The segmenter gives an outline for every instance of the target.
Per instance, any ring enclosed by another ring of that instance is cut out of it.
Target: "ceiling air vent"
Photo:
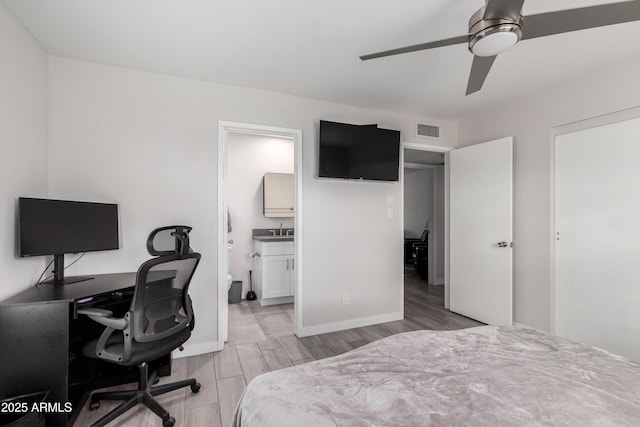
[[[420,123],[417,123],[416,128],[416,135],[418,136],[434,138],[440,138],[440,130],[439,126],[432,125]]]

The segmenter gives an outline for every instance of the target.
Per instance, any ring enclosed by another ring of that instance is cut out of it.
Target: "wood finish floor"
[[[481,325],[481,323],[450,312],[443,308],[443,286],[429,286],[410,270],[405,270],[405,319],[393,322],[302,338],[295,337],[293,320],[294,316],[293,304],[262,307],[255,301],[229,305],[229,339],[223,351],[190,357],[174,359],[171,377],[162,377],[160,384],[187,378],[196,378],[202,385],[201,391],[195,395],[187,388],[159,396],[158,400],[176,420],[176,427],[230,426],[234,409],[247,383],[259,374],[343,353],[378,339],[402,332],[424,329],[442,330],[459,329]],[[160,418],[142,406],[137,407],[113,421],[109,426],[140,427],[162,426]],[[97,411],[88,411],[88,401],[73,425],[77,427],[88,426],[119,404],[105,401]],[[128,384],[111,389],[135,389],[135,384]]]

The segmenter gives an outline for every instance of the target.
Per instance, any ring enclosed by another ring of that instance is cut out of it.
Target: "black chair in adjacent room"
[[[427,280],[428,266],[428,242],[429,230],[425,229],[422,233],[420,237],[419,241],[412,243],[412,261],[413,261],[416,273],[422,278],[420,279]]]
[[[413,245],[415,243],[421,242],[419,238],[409,238],[405,237],[404,240],[404,260],[405,264],[412,264],[414,263],[413,258],[413,254],[414,250]]]
[[[121,365],[138,367],[138,390],[94,393],[91,397],[90,409],[98,409],[101,400],[123,400],[124,402],[91,426],[95,427],[104,426],[141,402],[161,418],[164,427],[172,427],[176,421],[153,397],[158,395],[189,386],[194,394],[199,391],[200,385],[194,378],[152,387],[158,377],[156,372],[149,374],[148,363],[168,354],[188,340],[194,325],[194,315],[188,291],[189,285],[200,259],[200,253],[192,252],[189,243],[190,226],[170,226],[153,230],[147,241],[147,247],[150,254],[155,257],[142,264],[137,272],[135,289],[129,311],[121,318],[113,317],[110,311],[97,308],[82,308],[77,312],[106,327],[101,336],[83,346],[83,355]]]

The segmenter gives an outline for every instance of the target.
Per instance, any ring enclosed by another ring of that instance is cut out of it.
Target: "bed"
[[[397,334],[337,356],[264,374],[249,382],[238,404],[234,418],[234,426],[461,426],[640,426],[640,365],[609,352],[531,329],[518,327],[481,326],[469,329],[450,331],[419,331]]]

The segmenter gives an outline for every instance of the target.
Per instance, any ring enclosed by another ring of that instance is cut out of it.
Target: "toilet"
[[[230,257],[231,251],[233,247],[233,241],[231,240],[230,239],[227,243],[228,258]],[[227,275],[228,291],[230,290],[232,282],[232,276],[228,273]]]

